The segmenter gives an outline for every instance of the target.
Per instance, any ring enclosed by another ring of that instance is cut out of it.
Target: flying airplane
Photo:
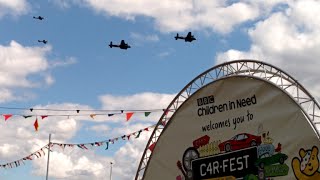
[[[38,40],[38,42],[41,42],[45,44],[49,41],[45,40]]]
[[[123,49],[127,50],[127,49],[132,47],[127,44],[127,42],[126,44],[124,40],[121,40],[121,41],[120,45],[116,45],[112,44],[112,40],[109,45],[110,48],[115,47],[120,47],[118,48]]]
[[[192,42],[192,41],[197,39],[195,38],[194,37],[191,33],[192,32],[189,32],[186,37],[180,36],[179,36],[178,32],[177,35],[175,37],[176,40],[180,39],[184,39],[186,43],[187,42]]]
[[[33,16],[34,20],[35,19],[43,20],[44,18],[45,17],[39,16],[37,17]]]

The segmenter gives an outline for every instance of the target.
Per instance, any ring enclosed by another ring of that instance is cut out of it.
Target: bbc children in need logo
[[[211,115],[219,112],[223,112],[235,109],[246,107],[257,104],[257,99],[255,94],[252,96],[251,96],[234,100],[230,100],[226,102],[222,103],[219,104],[215,103],[215,96],[213,95],[205,96],[197,99],[197,105],[198,107],[197,114],[200,118],[202,116]]]

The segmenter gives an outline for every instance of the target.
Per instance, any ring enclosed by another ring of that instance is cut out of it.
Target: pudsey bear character
[[[300,160],[298,157],[294,157],[292,160],[292,167],[295,177],[299,180],[305,180],[309,179],[320,180],[320,172],[318,171],[319,167],[318,150],[319,149],[315,146],[313,146],[311,150],[305,150],[301,148],[299,152],[300,158]]]

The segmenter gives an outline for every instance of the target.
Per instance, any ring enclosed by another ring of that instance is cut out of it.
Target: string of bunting
[[[135,132],[110,139],[102,141],[98,141],[94,142],[77,144],[65,143],[57,143],[51,142],[51,143],[44,146],[43,147],[27,156],[17,160],[8,163],[2,164],[0,164],[0,168],[4,168],[5,169],[18,167],[25,164],[24,162],[45,156],[45,152],[44,149],[49,149],[49,145],[50,145],[50,149],[52,152],[51,147],[58,146],[62,148],[64,150],[66,147],[69,148],[77,147],[81,149],[86,150],[90,149],[90,147],[95,147],[99,146],[100,147],[105,146],[105,150],[109,149],[109,144],[113,144],[117,141],[122,139],[123,140],[127,140],[139,138],[142,132],[147,131],[148,131],[156,126],[157,125],[153,125],[139,130]]]
[[[42,119],[49,118],[47,117],[54,116],[65,116],[69,118],[71,116],[88,116],[93,119],[97,116],[104,115],[104,116],[107,114],[98,113],[91,113],[93,114],[73,114],[55,115],[51,114],[41,115],[29,115],[11,114],[2,114],[2,117],[3,115],[5,121],[9,120],[11,117],[16,116],[20,116],[25,118],[25,119],[33,117],[37,117],[36,118],[33,125],[36,132],[39,128],[38,116],[39,117]],[[106,115],[108,115],[108,117],[120,114],[125,114],[126,116],[126,121],[129,121],[135,113],[144,113],[144,117],[148,117],[152,112],[159,111],[159,109],[149,110],[145,111],[141,110],[130,111],[126,110],[121,110],[120,112],[116,113],[110,113]],[[161,109],[161,111],[165,112],[167,114],[170,110]],[[76,113],[80,113],[80,110],[75,110],[78,112]],[[53,110],[52,108],[51,110]],[[55,110],[57,110],[56,108]],[[93,111],[92,109],[91,111]],[[100,111],[102,111],[101,109]],[[107,111],[106,109],[105,111]]]

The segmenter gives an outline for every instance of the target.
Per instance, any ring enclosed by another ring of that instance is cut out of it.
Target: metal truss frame
[[[245,76],[259,78],[274,84],[280,89],[285,92],[294,99],[309,120],[310,123],[313,127],[319,139],[320,129],[315,127],[319,124],[320,128],[320,109],[319,103],[315,99],[300,83],[287,73],[280,69],[267,63],[255,60],[236,60],[234,61],[226,62],[211,68],[201,74],[195,78],[182,89],[171,102],[159,120],[147,144],[140,162],[136,175],[135,180],[139,180],[144,178],[144,172],[148,165],[149,160],[152,154],[149,148],[151,145],[156,143],[168,121],[170,121],[170,118],[180,106],[182,104],[194,93],[202,87],[219,79],[230,76]]]

